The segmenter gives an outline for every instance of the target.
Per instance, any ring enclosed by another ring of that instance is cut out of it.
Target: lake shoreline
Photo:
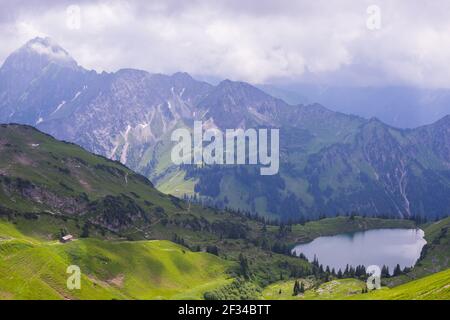
[[[420,257],[423,249],[426,245],[425,234],[423,230],[419,228],[383,228],[342,233],[336,235],[326,236],[320,236],[309,242],[305,243],[296,244],[290,252],[297,256],[301,253],[310,261],[318,259],[320,263],[331,268],[342,269],[347,265],[352,266],[363,265],[366,267],[370,265],[377,265],[381,268],[384,265],[388,266],[391,271],[398,263],[402,269],[406,267],[409,268],[414,266]]]

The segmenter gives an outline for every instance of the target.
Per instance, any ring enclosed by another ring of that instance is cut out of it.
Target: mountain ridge
[[[150,178],[159,189],[183,197],[199,196],[202,200],[220,207],[228,206],[246,211],[284,218],[313,218],[323,214],[332,216],[352,211],[371,216],[396,216],[400,217],[423,216],[439,217],[449,214],[450,204],[442,194],[450,192],[449,160],[450,156],[449,134],[450,115],[432,125],[404,130],[388,126],[376,119],[365,119],[334,112],[318,104],[304,105],[290,105],[247,83],[225,80],[215,86],[196,80],[186,73],[175,73],[171,75],[154,74],[138,69],[122,69],[114,73],[100,73],[53,64],[25,87],[11,93],[11,80],[22,75],[8,71],[4,64],[0,70],[0,96],[9,97],[0,101],[0,122],[14,122],[33,125],[57,138],[78,144],[90,151],[121,162]],[[229,128],[280,128],[281,172],[271,180],[256,176],[253,166],[229,168],[216,166],[200,169],[174,166],[170,161],[170,133],[177,127],[190,127],[197,120],[222,130]],[[442,202],[439,207],[428,190],[433,190]]]

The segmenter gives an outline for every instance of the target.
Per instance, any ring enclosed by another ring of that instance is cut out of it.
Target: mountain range
[[[450,114],[450,90],[446,88],[427,88],[403,86],[360,86],[330,85],[322,84],[316,81],[310,83],[279,83],[258,85],[257,87],[276,97],[281,98],[291,104],[302,104],[314,102],[322,104],[331,110],[368,118],[376,117],[388,125],[401,128],[413,128],[433,123],[446,115]]]
[[[332,216],[352,211],[369,216],[410,217],[414,216],[439,217],[449,215],[450,208],[450,115],[432,124],[412,129],[400,129],[387,125],[375,118],[367,119],[332,111],[318,104],[302,105],[291,105],[247,83],[225,80],[214,86],[194,79],[188,73],[176,73],[172,75],[153,74],[142,70],[123,69],[113,73],[89,71],[78,65],[68,52],[48,38],[34,38],[9,56],[0,69],[0,122],[31,125],[59,139],[75,143],[90,151],[118,161],[149,178],[161,191],[181,197],[200,199],[221,207],[229,207],[282,219],[316,218],[323,215]],[[201,120],[209,126],[224,130],[230,128],[280,128],[280,173],[274,176],[260,176],[257,166],[174,166],[170,160],[171,141],[170,136],[173,130],[180,127],[192,128],[194,120]]]

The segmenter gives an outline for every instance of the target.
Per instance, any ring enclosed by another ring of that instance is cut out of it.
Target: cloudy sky
[[[0,0],[0,63],[14,50],[35,36],[49,36],[66,49],[83,67],[100,71],[113,71],[127,67],[143,69],[153,72],[172,73],[178,71],[186,71],[192,74],[260,83],[279,81],[317,81],[332,84],[359,85],[408,85],[428,87],[450,87],[450,0],[438,0],[426,2],[420,0],[371,1],[359,0],[309,0],[221,0],[198,1],[177,0],[133,1],[100,1]]]

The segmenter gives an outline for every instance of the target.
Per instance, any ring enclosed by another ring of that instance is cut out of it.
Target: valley
[[[145,177],[136,174],[121,164],[103,157],[91,154],[74,144],[59,141],[29,126],[17,125],[0,125],[0,251],[1,259],[0,296],[4,299],[36,298],[61,299],[230,299],[263,298],[265,289],[286,278],[285,291],[295,279],[313,279],[314,286],[326,286],[329,281],[341,281],[307,260],[289,255],[295,244],[308,242],[318,237],[374,229],[399,228],[411,229],[416,226],[413,220],[369,218],[351,215],[322,219],[301,224],[284,224],[230,210],[220,211],[216,209],[189,203],[157,191]],[[383,280],[383,285],[395,286],[448,269],[448,231],[449,218],[421,225],[428,243],[416,267],[408,273]],[[66,268],[74,263],[83,271],[81,292],[70,292],[65,286],[67,277]],[[71,234],[76,240],[63,244],[58,242],[62,234]],[[363,279],[348,279],[352,287]]]

